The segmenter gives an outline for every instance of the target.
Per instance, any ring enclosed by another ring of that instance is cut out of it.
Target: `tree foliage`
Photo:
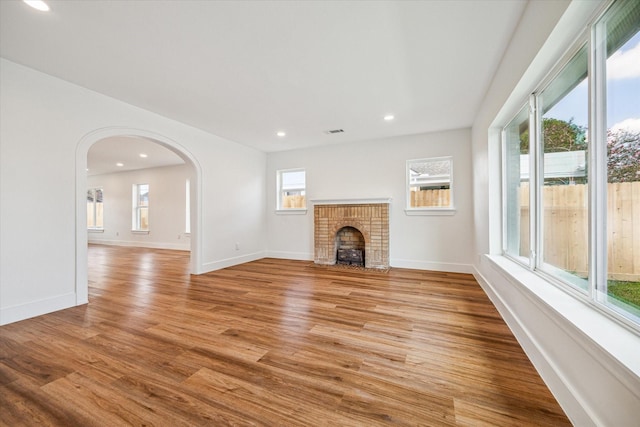
[[[543,118],[543,129],[544,153],[585,150],[586,148],[586,128],[575,124],[572,118],[569,122],[552,118]],[[521,146],[521,154],[528,154],[529,150],[529,129],[522,133],[520,138]]]
[[[633,131],[625,129],[621,129],[615,131],[609,130],[607,136],[607,158],[608,182],[625,182],[640,181],[640,131]]]
[[[627,129],[609,130],[607,134],[607,160],[608,182],[625,182],[640,181],[640,131],[634,131]],[[567,121],[551,118],[543,118],[543,137],[545,153],[568,151],[587,150],[586,133],[586,128],[575,124],[573,120]],[[521,154],[529,154],[529,132],[527,128],[520,136]]]

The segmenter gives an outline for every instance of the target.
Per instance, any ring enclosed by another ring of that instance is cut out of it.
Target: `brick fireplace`
[[[365,268],[384,269],[389,268],[389,199],[376,199],[361,202],[353,201],[314,201],[314,262],[317,264],[332,265],[336,264],[338,249],[342,247],[350,250],[354,248],[363,249],[364,263]]]

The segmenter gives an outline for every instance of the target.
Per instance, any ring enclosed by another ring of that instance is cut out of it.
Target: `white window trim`
[[[308,201],[306,195],[306,168],[293,168],[291,169],[282,169],[276,171],[276,208],[275,213],[281,215],[305,215],[308,210],[307,205]],[[290,172],[305,172],[305,187],[301,189],[305,192],[305,208],[282,208],[282,174]]]
[[[93,226],[95,227],[87,227],[88,232],[95,233],[103,233],[104,231],[104,222],[102,227]],[[96,206],[95,206],[97,203],[95,199],[96,197],[94,191],[94,223],[95,223],[97,219],[96,214]],[[103,187],[92,187],[87,190],[102,190],[103,192],[103,198],[104,196],[104,192]]]
[[[454,173],[453,156],[442,156],[440,157],[436,157],[412,159],[406,161],[405,181],[405,214],[408,216],[448,216],[455,215],[456,212],[454,194]],[[410,207],[411,194],[410,166],[413,162],[428,161],[443,161],[449,159],[451,170],[449,183],[450,193],[450,206],[444,207]]]
[[[139,211],[141,207],[138,205],[139,199],[139,189],[140,185],[147,185],[150,190],[150,185],[146,183],[140,183],[138,184],[132,184],[132,219],[131,230],[133,234],[149,234],[150,228],[150,223],[147,230],[139,229]],[[148,211],[149,213],[149,206],[147,206]]]
[[[186,179],[185,186],[185,230],[183,234],[186,236],[190,236],[191,226],[191,190],[190,179]]]
[[[530,207],[536,207],[535,221],[530,221],[530,258],[518,258],[506,252],[506,196],[503,191],[501,198],[502,230],[501,255],[487,256],[503,271],[528,288],[527,284],[533,283],[560,290],[564,294],[578,300],[594,312],[591,319],[607,319],[622,327],[616,330],[630,332],[637,336],[640,331],[640,320],[623,309],[607,302],[606,288],[607,284],[607,237],[606,222],[597,219],[606,218],[607,191],[606,142],[607,127],[606,122],[606,57],[596,43],[603,39],[604,27],[601,20],[615,1],[611,1],[599,11],[581,34],[567,50],[561,59],[539,83],[529,96],[530,115],[529,138],[530,180]],[[534,250],[542,248],[542,229],[540,209],[541,204],[538,178],[542,175],[536,134],[541,132],[542,116],[538,111],[537,96],[562,70],[577,53],[584,44],[588,42],[589,54],[588,67],[589,101],[589,135],[590,145],[588,162],[591,173],[589,180],[589,245],[594,247],[589,253],[589,284],[586,292],[551,272],[542,261],[540,255]],[[505,139],[503,126],[501,134],[501,165],[504,173],[504,161]],[[549,304],[566,318],[570,317],[562,305]],[[551,300],[543,296],[549,293],[546,289],[536,292],[548,304]],[[506,188],[506,178],[503,172],[501,178],[502,189]],[[601,330],[600,325],[592,324],[589,331]],[[517,280],[526,271],[527,280]],[[634,372],[640,372],[640,366],[635,364]],[[606,290],[597,289],[596,282]],[[614,356],[620,359],[618,350]]]

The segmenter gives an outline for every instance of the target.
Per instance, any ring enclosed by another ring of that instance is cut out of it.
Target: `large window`
[[[593,25],[589,34],[583,38],[557,72],[532,94],[527,104],[505,128],[503,133],[504,183],[504,253],[540,273],[551,281],[575,290],[589,299],[633,322],[640,323],[640,7],[638,1],[618,1]]]
[[[588,289],[588,233],[589,217],[588,212],[589,182],[587,172],[588,91],[587,78],[587,46],[583,45],[556,77],[547,85],[537,97],[537,114],[533,119],[540,130],[537,142],[539,165],[537,177],[538,198],[541,215],[537,216],[540,232],[538,246],[539,260],[538,264],[541,269],[585,291]]]
[[[306,188],[306,174],[304,169],[292,169],[290,170],[281,170],[277,172],[277,185],[278,189],[277,200],[277,209],[281,210],[302,209],[306,209],[306,200],[305,196]]]
[[[90,230],[103,230],[104,226],[104,221],[103,217],[104,211],[103,192],[103,188],[91,188],[87,190],[87,228]]]
[[[132,222],[132,231],[149,231],[149,184],[134,184],[132,190],[133,201]]]
[[[598,224],[601,238],[600,246],[602,256],[598,261],[601,274],[596,286],[598,300],[617,311],[627,313],[633,313],[636,319],[640,319],[640,1],[618,1],[595,26],[596,63],[602,73],[597,76],[595,90],[601,95],[602,103],[599,107],[603,114],[597,136],[602,148],[599,165],[604,172],[599,175],[606,197],[601,197],[602,219]]]
[[[434,158],[408,160],[406,169],[407,191],[407,211],[421,211],[440,210],[453,208],[453,163],[452,157],[440,157]]]

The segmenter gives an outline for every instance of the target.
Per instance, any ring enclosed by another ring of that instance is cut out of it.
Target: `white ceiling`
[[[184,164],[183,159],[173,152],[159,144],[147,139],[131,136],[105,138],[95,143],[90,147],[87,158],[87,175],[94,175],[135,170]],[[140,153],[147,156],[141,158]],[[123,166],[117,166],[118,162]]]
[[[5,58],[237,142],[267,152],[458,128],[470,126],[527,1],[516,0],[412,1],[134,1],[49,1],[51,12],[38,12],[20,1],[0,0],[0,55]],[[344,134],[326,135],[329,129],[344,129]],[[382,119],[388,113],[397,118],[389,123]],[[283,139],[275,135],[280,129],[288,133]]]

